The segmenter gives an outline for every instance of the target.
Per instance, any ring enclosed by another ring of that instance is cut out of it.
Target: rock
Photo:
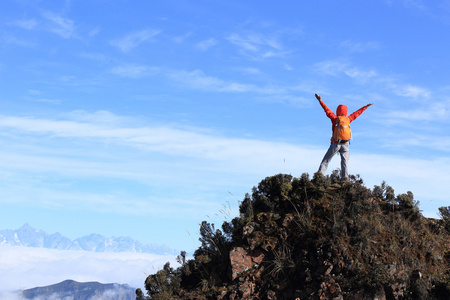
[[[290,223],[294,220],[294,216],[292,214],[288,214],[288,216],[287,214],[283,220],[282,225],[282,226],[287,227],[288,227]]]
[[[245,225],[243,229],[243,236],[245,237],[249,235],[253,232],[255,228],[253,224],[252,223],[248,223],[250,224]]]
[[[255,287],[255,283],[247,280],[247,281],[240,285],[239,289],[242,294],[242,299],[249,299],[251,295],[252,297],[254,292]]]
[[[343,300],[342,291],[339,285],[336,281],[332,278],[326,281],[325,281],[320,284],[320,288],[318,292],[319,299],[323,300],[327,300],[331,299],[336,300]]]
[[[373,298],[373,300],[386,300],[386,295],[384,289],[379,289],[381,290],[378,290],[375,294]]]
[[[232,280],[234,280],[242,274],[250,270],[258,268],[260,264],[261,264],[265,257],[264,252],[263,254],[261,250],[249,251],[241,247],[237,247],[230,251],[230,258],[232,273]]]

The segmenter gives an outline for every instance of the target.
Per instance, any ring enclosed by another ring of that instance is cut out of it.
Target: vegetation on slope
[[[181,266],[175,270],[167,263],[161,271],[147,277],[145,284],[148,297],[140,289],[136,291],[138,300],[151,299],[380,299],[450,299],[450,207],[439,208],[442,219],[438,220],[425,218],[420,212],[418,205],[411,192],[395,196],[393,188],[384,183],[371,189],[364,186],[362,179],[351,175],[350,181],[341,181],[336,172],[327,177],[317,172],[311,180],[307,173],[298,178],[283,174],[265,178],[253,190],[251,196],[247,194],[240,205],[240,216],[229,222],[224,222],[220,230],[205,221],[200,226],[201,246],[194,252],[194,259],[188,260],[184,252],[177,258]]]

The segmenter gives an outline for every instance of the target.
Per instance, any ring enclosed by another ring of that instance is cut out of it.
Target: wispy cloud
[[[79,57],[99,62],[105,62],[109,61],[109,60],[108,56],[103,53],[85,52],[83,52],[79,54]]]
[[[10,174],[1,174],[4,184],[8,184],[9,188],[3,191],[2,200],[12,199],[29,201],[28,195],[42,195],[42,198],[31,197],[36,202],[32,205],[63,206],[97,211],[108,206],[108,211],[134,214],[127,207],[139,208],[148,213],[170,214],[178,201],[185,202],[174,195],[179,194],[172,187],[169,191],[165,188],[175,173],[177,178],[184,178],[177,183],[186,199],[196,199],[195,193],[187,188],[199,181],[210,188],[223,185],[225,181],[231,186],[242,185],[252,185],[263,176],[281,172],[295,174],[306,171],[315,172],[319,161],[323,155],[323,150],[310,146],[241,138],[230,138],[192,128],[178,128],[166,126],[151,126],[139,127],[131,125],[124,126],[124,122],[131,122],[108,112],[99,112],[94,115],[79,111],[63,119],[53,119],[14,117],[0,117],[0,126],[2,132],[8,132],[8,136],[2,136],[6,146],[10,137],[18,144],[21,139],[24,146],[7,146],[2,155],[1,169]],[[367,156],[359,154],[352,158],[354,168],[352,172],[361,172],[365,180],[374,184],[379,184],[381,180],[389,180],[393,186],[404,178],[404,171],[409,161],[414,168],[419,166],[424,171],[411,176],[418,182],[416,192],[423,197],[438,198],[444,194],[441,189],[434,189],[432,194],[426,187],[434,180],[422,175],[434,173],[434,169],[449,165],[449,161],[407,159],[390,156],[388,165],[384,155],[372,156],[373,163],[384,166],[375,168],[366,162]],[[81,191],[72,197],[64,196],[64,189],[53,187],[47,183],[39,192],[35,186],[43,185],[30,182],[29,187],[25,177],[21,176],[21,186],[14,188],[14,178],[11,174],[22,174],[21,172],[43,176],[54,173],[70,178],[118,179],[151,184],[163,189],[162,194],[154,193],[155,199],[143,199],[141,195],[128,192],[124,194],[111,188],[106,191],[99,190],[98,194]],[[52,147],[41,148],[32,141],[52,141]],[[196,214],[195,210],[197,206],[192,204],[182,211],[192,209],[192,215]],[[236,174],[232,178],[240,184],[233,182],[225,174]],[[287,160],[290,164],[283,166],[283,160]],[[9,190],[16,196],[4,194]],[[155,201],[159,203],[157,207],[151,208]],[[396,170],[400,163],[403,171]],[[399,188],[412,188],[406,184]],[[330,165],[330,169],[338,167],[335,160],[336,166]],[[84,152],[84,144],[89,151]],[[187,198],[186,193],[194,193]]]
[[[436,135],[432,136],[422,133],[412,136],[406,132],[400,132],[390,138],[391,142],[385,144],[386,147],[392,148],[414,148],[419,149],[425,145],[430,148],[436,151],[440,151],[444,153],[450,153],[450,138],[445,135]]]
[[[430,98],[431,93],[428,89],[416,86],[410,85],[406,85],[402,86],[398,85],[393,85],[392,88],[394,93],[399,96],[417,99],[421,99],[421,100]]]
[[[257,33],[252,33],[242,34],[236,33],[230,35],[226,38],[229,42],[238,47],[239,51],[244,54],[256,58],[283,57],[289,53],[289,51],[286,51],[281,43],[277,38],[269,36],[265,36],[261,34]]]
[[[328,60],[330,61],[325,61],[314,64],[314,69],[318,72],[328,75],[335,76],[339,76],[344,75],[352,78],[358,80],[364,81],[377,76],[377,73],[373,70],[361,70],[360,68],[353,66],[349,63],[339,60]]]
[[[193,180],[201,178],[213,186],[220,182],[219,177],[230,172],[245,174],[269,174],[275,172],[283,157],[292,161],[296,161],[295,157],[301,153],[305,157],[317,155],[310,149],[303,149],[294,145],[242,138],[230,138],[221,136],[216,133],[207,133],[191,128],[177,128],[166,126],[151,126],[142,127],[126,126],[114,119],[114,115],[108,114],[102,119],[101,114],[96,114],[100,118],[94,118],[87,113],[83,122],[83,114],[78,113],[77,118],[59,120],[17,117],[0,117],[0,128],[14,138],[16,144],[31,143],[32,154],[22,148],[6,149],[9,158],[2,161],[2,168],[12,170],[46,174],[56,173],[65,176],[88,178],[120,178],[147,183],[164,181],[174,173],[183,178],[183,183],[187,184]],[[53,146],[42,148],[34,142],[36,139],[43,140],[51,139]],[[311,163],[310,167],[315,168],[313,162],[297,161],[303,165]],[[218,172],[222,175],[218,177],[207,175]],[[107,145],[114,145],[109,152]],[[74,151],[70,145],[77,146]],[[90,151],[83,151],[84,147]]]
[[[425,106],[414,109],[413,110],[409,109],[395,110],[387,112],[386,115],[388,119],[392,119],[392,122],[396,122],[429,121],[439,121],[443,122],[448,123],[450,122],[450,101],[436,101]],[[421,130],[428,128],[419,123],[411,123],[421,128]],[[434,130],[431,127],[430,130]]]
[[[30,19],[26,19],[16,20],[10,23],[11,25],[19,27],[23,29],[30,30],[34,29],[38,26],[39,22],[36,19],[32,18]]]
[[[69,19],[55,13],[48,11],[44,11],[42,14],[44,18],[50,21],[47,28],[50,31],[64,38],[70,38],[74,36],[76,27],[73,21]]]
[[[76,28],[74,21],[60,14],[54,12],[48,11],[42,11],[41,15],[44,19],[37,20],[34,18],[16,20],[8,24],[27,30],[43,30],[51,32],[60,36],[66,39],[71,38],[75,36]]]
[[[205,51],[218,44],[218,41],[216,39],[212,38],[209,39],[205,40],[204,40],[200,42],[196,45],[197,48],[203,51]]]
[[[427,9],[427,7],[422,0],[404,0],[400,1],[405,7],[414,9],[422,11]]]
[[[262,73],[262,71],[260,69],[252,67],[248,67],[244,68],[243,67],[241,68],[236,69],[241,72],[246,74],[257,75]]]
[[[299,169],[315,168],[314,162],[296,160],[297,155],[304,157],[318,156],[313,150],[287,144],[240,138],[230,138],[200,129],[163,126],[151,126],[139,127],[125,124],[131,121],[107,112],[90,114],[79,111],[65,117],[57,116],[60,120],[52,119],[13,117],[0,117],[1,141],[10,145],[3,148],[0,177],[4,188],[0,194],[2,202],[12,201],[34,207],[56,208],[130,215],[143,214],[157,216],[173,216],[179,214],[180,219],[188,211],[190,217],[202,218],[205,211],[212,211],[217,202],[211,201],[219,195],[208,192],[216,188],[223,192],[235,186],[250,186],[263,175],[274,174],[282,164],[283,159],[291,161],[290,168]],[[95,191],[75,189],[78,181],[88,181],[90,185],[99,183]],[[67,183],[59,184],[52,181],[55,175]],[[152,195],[141,194],[152,186]],[[138,188],[123,190],[129,183]],[[175,177],[177,181],[176,187],[171,185]],[[235,174],[230,181],[229,174]],[[201,197],[206,191],[209,195]]]
[[[157,73],[159,69],[155,67],[150,67],[142,65],[130,64],[127,64],[123,65],[117,66],[111,69],[111,73],[119,76],[133,78],[138,78],[146,76],[153,75]]]
[[[4,45],[17,45],[23,47],[34,47],[36,46],[36,42],[32,40],[22,39],[24,38],[18,38],[18,37],[8,33],[6,33],[0,36],[0,42]]]
[[[86,140],[89,144],[96,143],[114,144],[118,146],[130,147],[141,151],[173,156],[173,165],[175,169],[180,162],[174,159],[178,157],[185,157],[220,162],[224,172],[232,170],[237,166],[244,167],[262,159],[266,161],[273,161],[273,157],[304,151],[292,145],[255,140],[223,137],[213,133],[208,134],[193,128],[186,129],[163,126],[144,127],[124,126],[110,113],[97,113],[98,118],[86,113],[84,117],[82,113],[78,111],[76,119],[59,120],[17,117],[0,117],[0,127],[10,134],[26,137],[31,135],[52,137],[62,139],[58,148],[65,144],[64,139],[71,142],[75,139]],[[105,169],[109,162],[108,155],[95,163],[87,161],[76,166],[76,160],[79,155],[70,155],[63,159],[56,157],[47,159],[55,159],[54,163],[44,160],[45,156],[32,163],[23,157],[16,160],[24,162],[17,164],[15,168],[21,166],[48,169],[57,168],[63,173],[81,171],[85,169],[91,174],[102,174],[102,176],[112,176],[118,172],[119,176],[134,178],[144,175],[145,179],[153,174],[148,172],[148,167],[137,160],[135,164],[130,161],[121,165],[121,159]],[[157,155],[153,161],[146,154],[146,158],[151,164],[155,164],[158,159]],[[96,154],[94,146],[91,153],[93,159],[102,154]],[[262,168],[272,168],[272,164],[268,162]],[[171,170],[172,168],[166,163],[163,169]],[[188,173],[190,163],[184,167]],[[88,159],[83,155],[80,159]],[[192,160],[192,164],[196,164],[196,160]],[[155,168],[162,163],[156,163]],[[118,159],[115,155],[110,158]],[[11,161],[17,161],[11,157]],[[153,176],[159,176],[156,172]],[[78,143],[78,147],[83,145]],[[248,171],[258,171],[249,169]],[[11,167],[15,166],[7,164]]]
[[[251,152],[259,148],[258,153],[270,153],[280,146],[274,144],[272,148],[270,142],[256,141],[241,139],[232,139],[205,134],[192,128],[188,130],[169,127],[165,126],[147,127],[123,127],[118,124],[99,123],[95,117],[93,122],[84,122],[72,120],[58,120],[20,117],[0,117],[0,127],[8,128],[11,133],[11,130],[42,135],[49,135],[54,137],[69,138],[86,138],[103,139],[110,142],[124,143],[130,146],[143,147],[149,151],[155,151],[173,155],[178,155],[192,157],[215,159],[221,160],[239,156],[251,156]],[[236,143],[241,145],[238,152],[234,151]],[[87,121],[91,117],[86,117]],[[108,113],[109,118],[112,116]]]
[[[56,104],[61,104],[62,102],[61,100],[57,99],[41,98],[35,98],[37,99],[33,99],[32,101],[45,103],[53,104],[58,105]]]
[[[199,70],[195,70],[190,72],[177,70],[168,72],[168,76],[172,79],[179,83],[191,88],[202,90],[213,90],[219,92],[230,92],[245,93],[252,92],[260,94],[274,94],[282,92],[282,88],[271,86],[273,87],[260,87],[256,85],[252,84],[241,83],[232,81],[227,81],[219,78],[206,75],[203,71]]]
[[[13,199],[16,205],[25,205],[29,207],[70,210],[74,212],[94,212],[104,214],[109,214],[124,217],[154,217],[169,216],[181,219],[188,213],[191,217],[195,216],[199,219],[204,217],[203,211],[213,211],[217,204],[194,197],[186,199],[190,192],[185,188],[182,197],[167,193],[150,197],[139,195],[134,192],[124,192],[121,187],[111,187],[106,191],[100,189],[96,192],[83,191],[69,192],[65,189],[71,186],[60,186],[52,184],[44,179],[45,174],[61,174],[66,178],[86,178],[91,178],[90,182],[101,182],[107,178],[110,183],[117,179],[130,182],[157,182],[165,177],[168,181],[170,177],[155,168],[155,163],[142,161],[138,164],[130,160],[129,165],[118,163],[84,162],[77,160],[58,158],[27,157],[23,155],[7,156],[12,162],[21,159],[36,166],[30,167],[23,166],[23,171],[32,174],[40,173],[41,181],[30,181],[23,177],[20,178],[22,185],[18,187],[15,183],[8,184],[8,190],[1,190],[2,203],[10,203],[9,199]],[[17,172],[22,166],[18,166],[14,168]],[[44,162],[53,166],[45,167]],[[156,167],[164,169],[164,164]],[[155,174],[145,174],[150,171]],[[178,209],[183,205],[183,210]],[[69,171],[63,173],[64,169]],[[179,175],[185,172],[178,172]],[[3,183],[5,187],[6,179]]]
[[[361,53],[369,51],[377,50],[380,48],[380,44],[377,42],[356,42],[348,40],[347,40],[340,43],[339,47],[347,52],[352,53]]]
[[[145,29],[147,30],[142,30],[138,32],[129,34],[124,37],[123,38],[112,41],[111,44],[117,47],[123,52],[128,52],[137,47],[142,43],[150,40],[161,32],[161,30],[149,29]]]
[[[174,37],[173,39],[175,42],[176,43],[180,44],[182,43],[192,35],[192,34],[193,33],[190,32],[186,33],[186,34]]]
[[[101,32],[101,29],[98,27],[92,29],[88,32],[88,36],[91,38],[97,35]]]

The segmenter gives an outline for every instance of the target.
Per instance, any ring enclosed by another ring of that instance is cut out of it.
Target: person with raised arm
[[[348,178],[348,163],[350,154],[349,147],[351,136],[351,132],[350,123],[358,117],[369,107],[375,103],[369,104],[359,109],[351,114],[347,117],[348,111],[348,107],[342,104],[337,107],[335,115],[322,100],[318,94],[315,94],[315,96],[324,110],[327,117],[331,120],[332,126],[332,131],[331,144],[328,150],[324,156],[319,168],[318,172],[325,173],[329,163],[335,154],[339,153],[341,157],[341,178],[344,179]]]

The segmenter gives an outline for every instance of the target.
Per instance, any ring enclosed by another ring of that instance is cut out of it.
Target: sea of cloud
[[[106,290],[104,293],[87,298],[86,300],[101,300],[122,299],[130,299],[130,295],[122,291],[124,290],[114,289]],[[63,295],[58,293],[54,293],[49,296],[48,295],[42,296],[38,296],[31,299],[32,300],[74,300],[76,296],[69,295],[71,296]],[[25,298],[20,295],[20,293],[14,292],[0,292],[0,300],[29,300],[29,298]]]
[[[17,246],[0,245],[0,299],[18,299],[16,291],[35,287],[55,284],[65,280],[70,279],[80,282],[91,282],[127,284],[134,288],[143,288],[146,277],[162,268],[167,261],[174,267],[178,266],[175,256],[167,256],[142,253],[99,253],[83,251],[60,250],[36,248]]]

